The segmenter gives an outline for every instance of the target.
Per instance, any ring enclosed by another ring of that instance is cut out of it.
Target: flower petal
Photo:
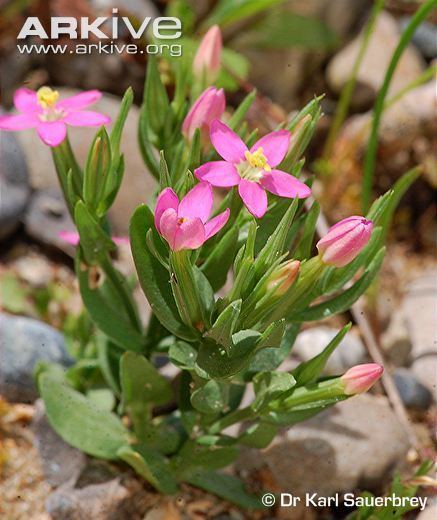
[[[25,88],[19,88],[14,94],[14,105],[16,109],[22,112],[39,111],[40,107],[38,103],[37,96],[36,92],[32,90]]]
[[[240,195],[246,207],[252,215],[257,218],[261,218],[265,213],[267,209],[267,195],[263,189],[258,183],[249,181],[241,178],[238,189]]]
[[[171,208],[177,213],[178,208],[179,204],[179,200],[175,192],[170,188],[165,188],[158,196],[154,214],[155,216],[155,226],[157,230],[161,233],[160,224],[161,217],[167,209]]]
[[[17,131],[35,127],[39,125],[40,120],[36,112],[32,113],[28,113],[13,115],[6,115],[0,116],[0,129],[10,131]]]
[[[48,121],[40,122],[37,128],[37,133],[44,143],[52,147],[56,147],[62,142],[63,142],[67,134],[67,130],[66,126],[64,122],[59,120],[60,121]]]
[[[193,219],[198,218],[204,223],[207,221],[211,213],[213,205],[213,195],[211,185],[206,182],[201,182],[190,190],[184,198],[180,202],[178,210],[178,217],[189,218]]]
[[[270,133],[260,139],[251,147],[250,152],[254,152],[261,147],[270,167],[276,167],[284,159],[289,147],[291,135],[289,131],[285,130],[278,130]]]
[[[225,161],[212,161],[201,166],[195,170],[195,176],[200,180],[208,182],[214,186],[221,187],[229,187],[237,185],[240,181],[240,178],[234,165]]]
[[[75,95],[71,96],[59,101],[56,106],[68,110],[79,110],[85,108],[101,99],[102,95],[101,91],[95,90],[88,90]]]
[[[311,193],[311,189],[306,185],[293,176],[286,173],[280,170],[273,170],[269,172],[265,172],[260,182],[262,186],[270,192],[281,197],[294,198],[296,197],[301,198],[307,198]]]
[[[82,110],[67,113],[63,120],[68,124],[72,126],[98,126],[106,124],[110,122],[110,118],[98,112],[92,111]]]
[[[171,249],[174,249],[174,243],[178,226],[178,218],[176,210],[172,208],[168,208],[163,212],[159,221],[159,232],[165,239],[168,243]]]
[[[205,241],[205,229],[203,224],[199,218],[188,218],[178,226],[172,248],[175,252],[183,249],[198,249]]]
[[[345,236],[354,229],[360,225],[362,221],[365,221],[364,217],[358,216],[353,216],[342,220],[333,225],[328,231],[326,235],[320,239],[317,245],[321,247],[321,248],[325,248],[329,245],[337,241]]]
[[[247,147],[240,137],[225,124],[218,120],[214,120],[211,124],[210,129],[210,133],[211,141],[216,150],[222,158],[231,163],[238,163],[246,158],[244,155],[247,150]]]
[[[210,238],[220,231],[227,222],[229,218],[230,214],[230,210],[228,207],[226,210],[210,220],[205,225],[205,240]]]

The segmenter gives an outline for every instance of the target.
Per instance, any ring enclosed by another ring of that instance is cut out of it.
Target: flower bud
[[[368,364],[363,364],[352,367],[340,378],[344,386],[344,393],[347,395],[353,395],[363,393],[370,389],[376,381],[378,381],[383,372],[383,367],[375,363],[370,363]]]
[[[278,266],[280,267],[272,273],[267,282],[267,292],[274,292],[274,294],[278,296],[282,296],[289,289],[296,279],[298,275],[300,267],[300,261],[296,260],[290,260]]]
[[[201,79],[205,76],[209,83],[213,82],[217,77],[221,66],[222,38],[218,25],[214,25],[206,33],[199,46],[193,61],[193,71],[196,77]]]
[[[188,140],[192,140],[195,130],[199,127],[203,139],[209,139],[209,126],[213,120],[221,118],[225,110],[225,95],[223,89],[217,89],[214,87],[210,87],[203,92],[193,105],[184,120],[182,127],[182,133]]]
[[[317,244],[318,250],[323,263],[337,267],[342,267],[354,260],[370,240],[373,227],[373,222],[360,216],[352,216],[342,220],[330,228],[328,232]]]

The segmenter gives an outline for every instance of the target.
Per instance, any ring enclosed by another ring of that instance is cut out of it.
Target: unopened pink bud
[[[199,128],[204,139],[209,139],[209,128],[212,121],[221,118],[225,110],[226,103],[223,89],[217,89],[214,87],[210,87],[202,93],[193,105],[185,118],[182,127],[182,133],[188,140],[192,139],[196,129]]]
[[[216,79],[221,67],[222,38],[220,29],[218,25],[214,25],[206,33],[199,46],[193,61],[193,73],[199,78],[203,78],[204,74],[209,83],[213,82]]]
[[[300,261],[296,260],[290,260],[281,265],[277,270],[272,273],[268,280],[267,289],[270,291],[274,291],[274,294],[280,296],[284,294],[289,289],[296,279],[298,275],[300,267]]]
[[[347,395],[353,395],[363,393],[370,389],[381,376],[383,372],[383,367],[375,363],[370,363],[368,364],[363,364],[352,367],[341,377],[341,380],[344,384],[344,393]]]
[[[352,216],[342,220],[330,228],[327,234],[317,243],[317,247],[322,260],[325,264],[332,265],[336,267],[342,267],[354,260],[365,246],[369,242],[373,228],[373,222],[361,216]]]

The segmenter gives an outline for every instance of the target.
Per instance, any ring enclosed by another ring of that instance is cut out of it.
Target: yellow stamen
[[[266,157],[263,153],[263,148],[261,147],[256,150],[256,151],[252,153],[248,151],[245,152],[245,157],[248,163],[254,168],[261,168],[266,171],[271,171],[271,168],[268,163]]]
[[[52,90],[50,87],[44,86],[37,91],[37,98],[40,105],[45,109],[54,107],[59,97],[59,92],[55,90]]]

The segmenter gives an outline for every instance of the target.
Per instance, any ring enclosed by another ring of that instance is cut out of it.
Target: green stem
[[[437,66],[432,66],[427,69],[420,75],[399,91],[384,103],[384,110],[389,109],[405,95],[417,87],[425,83],[431,79],[436,75],[437,71]]]
[[[323,159],[328,160],[331,155],[333,146],[339,131],[347,115],[351,100],[355,89],[358,72],[374,31],[376,22],[379,15],[384,6],[385,0],[376,0],[373,7],[369,20],[365,28],[363,37],[360,48],[353,66],[351,74],[341,93],[332,124],[327,138],[325,144],[323,152]]]
[[[242,421],[243,421],[255,418],[256,414],[254,412],[249,406],[245,408],[239,409],[232,412],[217,421],[210,426],[208,430],[209,434],[215,434],[220,432],[226,428]]]
[[[384,107],[385,99],[387,95],[390,84],[398,63],[405,49],[409,43],[417,27],[426,17],[433,8],[437,6],[437,0],[427,0],[417,11],[406,28],[393,54],[389,65],[381,88],[376,99],[373,116],[371,133],[367,147],[364,163],[364,171],[362,191],[362,209],[365,214],[369,207],[371,195],[377,151],[378,143],[378,132]]]

